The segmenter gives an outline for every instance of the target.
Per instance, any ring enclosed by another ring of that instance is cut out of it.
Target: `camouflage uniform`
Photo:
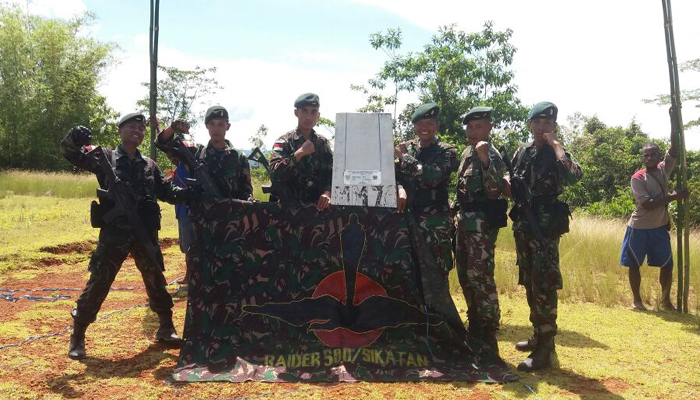
[[[248,159],[243,153],[236,150],[228,140],[224,140],[226,145],[224,149],[217,149],[209,144],[205,146],[196,144],[195,157],[200,163],[204,164],[207,172],[212,179],[223,196],[227,198],[245,200],[251,199],[253,195],[253,190]],[[169,146],[171,141],[174,140],[174,135],[171,139],[162,144]]]
[[[297,161],[294,155],[295,151],[303,145],[305,140],[301,132],[296,129],[283,135],[275,142],[269,163],[270,163],[272,190],[275,195],[279,197],[281,201],[296,201],[304,203],[316,203],[324,191],[331,191],[331,186],[333,162],[333,155],[326,138],[316,134],[313,129],[309,138],[315,144],[315,152]]]
[[[448,186],[450,182],[450,176],[457,168],[457,155],[454,147],[436,138],[428,147],[421,148],[417,140],[403,143],[407,148],[408,152],[403,155],[403,160],[397,166],[397,184],[408,192],[408,208],[412,212],[441,271],[446,275],[453,265],[451,242],[452,230],[449,216],[448,193]]]
[[[159,247],[157,257],[159,262],[156,266],[149,260],[144,249],[137,240],[125,216],[121,216],[101,228],[98,243],[89,263],[90,278],[72,313],[74,320],[84,326],[93,322],[123,262],[130,253],[133,257],[136,265],[141,273],[149,299],[150,308],[160,316],[168,317],[172,315],[171,309],[173,305],[172,298],[166,290],[167,283],[163,274],[164,266]],[[160,218],[156,198],[171,203],[183,201],[180,189],[165,182],[162,173],[155,162],[137,152],[135,158],[130,158],[120,145],[116,150],[104,149],[106,157],[112,160],[117,175],[121,180],[129,182],[139,202],[139,214],[145,222],[146,228],[154,243],[157,243]],[[106,189],[105,177],[97,162],[87,155],[88,148],[77,145],[70,132],[60,143],[60,151],[72,164],[95,174],[101,187]],[[107,209],[113,206],[109,200],[101,200],[101,206]]]
[[[513,225],[519,271],[519,284],[524,285],[530,310],[530,319],[535,329],[535,334],[556,334],[557,302],[557,290],[562,288],[562,277],[559,265],[559,253],[558,249],[560,233],[557,226],[557,196],[561,194],[565,185],[574,184],[582,178],[582,172],[580,166],[574,162],[570,153],[566,152],[562,160],[557,160],[553,150],[548,144],[538,149],[533,142],[519,148],[513,158],[514,174],[523,177],[533,196],[533,212],[543,235],[543,240],[540,244],[533,236],[526,218],[520,213]]]
[[[457,179],[457,200],[459,204],[459,210],[456,215],[456,258],[459,280],[468,308],[470,331],[481,330],[488,332],[494,332],[499,329],[500,311],[494,275],[494,251],[499,228],[488,226],[485,209],[490,206],[487,202],[498,197],[502,194],[504,164],[500,154],[493,146],[489,144],[489,167],[485,169],[473,146],[469,145],[463,152]]]

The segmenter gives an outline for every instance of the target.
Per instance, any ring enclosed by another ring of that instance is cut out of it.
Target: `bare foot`
[[[633,310],[640,311],[646,311],[647,309],[644,305],[642,301],[634,301],[632,307]]]
[[[673,305],[670,300],[664,300],[666,301],[662,301],[659,305],[659,309],[663,311],[675,311],[675,307]]]

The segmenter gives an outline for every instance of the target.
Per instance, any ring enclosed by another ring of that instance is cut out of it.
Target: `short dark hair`
[[[661,153],[660,150],[659,146],[655,143],[651,142],[646,142],[642,148],[642,153],[645,149],[652,148],[650,149],[655,149],[659,154]]]

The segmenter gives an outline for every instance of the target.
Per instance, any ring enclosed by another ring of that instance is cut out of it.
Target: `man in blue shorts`
[[[641,281],[640,268],[646,257],[648,266],[660,267],[659,279],[662,290],[662,297],[658,308],[672,311],[674,308],[670,300],[670,293],[672,281],[673,262],[669,230],[670,219],[667,206],[670,202],[687,198],[689,194],[687,189],[679,193],[674,192],[669,194],[669,178],[676,164],[676,147],[674,129],[671,130],[671,145],[662,161],[659,146],[653,143],[646,143],[642,150],[642,160],[645,168],[636,172],[631,179],[631,190],[637,207],[629,220],[627,230],[624,237],[620,259],[620,264],[629,268],[629,280],[634,299],[633,309],[642,311],[647,310],[640,296],[640,285]]]

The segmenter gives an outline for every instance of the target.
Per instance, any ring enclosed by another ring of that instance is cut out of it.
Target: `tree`
[[[219,86],[218,82],[213,76],[216,72],[216,67],[204,68],[196,66],[194,70],[183,70],[173,67],[159,66],[158,68],[166,77],[158,80],[157,116],[162,125],[166,126],[176,119],[180,118],[186,119],[192,127],[204,119],[205,100],[224,88]],[[150,101],[147,89],[146,95],[136,103],[140,110],[147,113],[149,108]],[[148,89],[151,85],[144,81],[143,86]]]
[[[456,30],[454,25],[442,26],[421,52],[402,55],[396,53],[402,44],[401,31],[397,29],[371,35],[370,42],[373,47],[384,51],[390,57],[374,79],[369,79],[366,86],[354,85],[353,89],[363,92],[368,98],[368,104],[361,111],[383,111],[386,105],[395,104],[400,91],[417,92],[421,103],[433,101],[440,105],[441,139],[457,145],[465,142],[465,133],[460,117],[468,110],[477,105],[488,105],[494,107],[495,136],[502,141],[515,142],[524,141],[528,135],[523,125],[528,112],[517,97],[517,86],[513,83],[514,73],[510,68],[516,48],[509,43],[513,33],[509,29],[501,32],[493,30],[493,22],[487,20],[481,32],[471,33]],[[408,104],[395,119],[398,141],[413,136],[410,117],[418,104]],[[379,92],[386,89],[389,82],[394,86],[394,94],[386,97]]]
[[[652,141],[646,133],[642,132],[640,126],[633,120],[628,127],[608,127],[596,117],[589,117],[577,116],[577,125],[581,130],[574,133],[569,130],[563,136],[565,142],[569,142],[568,149],[585,172],[579,184],[572,187],[568,187],[564,196],[574,207],[587,206],[600,202],[610,202],[622,196],[631,202],[629,188],[631,175],[642,167],[641,156],[642,149],[645,143]],[[663,141],[654,141],[660,145],[663,151],[666,145]],[[630,209],[625,216],[629,216]]]
[[[696,89],[682,90],[680,96],[682,102],[689,102],[694,103],[694,107],[700,108],[700,88],[694,88]],[[689,71],[694,72],[700,72],[700,59],[688,61],[680,64],[680,71],[685,72]],[[652,99],[646,99],[642,101],[646,103],[651,103],[659,105],[667,105],[671,104],[670,95],[666,94],[661,94]],[[686,129],[698,126],[700,126],[700,118],[686,122],[684,126]]]
[[[81,34],[82,30],[92,22],[93,16],[89,13],[66,21],[39,17],[26,14],[17,5],[0,5],[0,168],[13,168],[54,170],[67,167],[67,163],[56,149],[57,144],[73,125],[86,125],[94,131],[96,144],[105,144],[112,141],[116,130],[109,122],[117,116],[97,90],[100,78],[115,61],[113,57],[114,44],[100,42]]]
[[[264,154],[265,150],[264,139],[267,137],[269,129],[262,123],[256,132],[256,133],[251,136],[249,140],[253,148],[259,147]]]

